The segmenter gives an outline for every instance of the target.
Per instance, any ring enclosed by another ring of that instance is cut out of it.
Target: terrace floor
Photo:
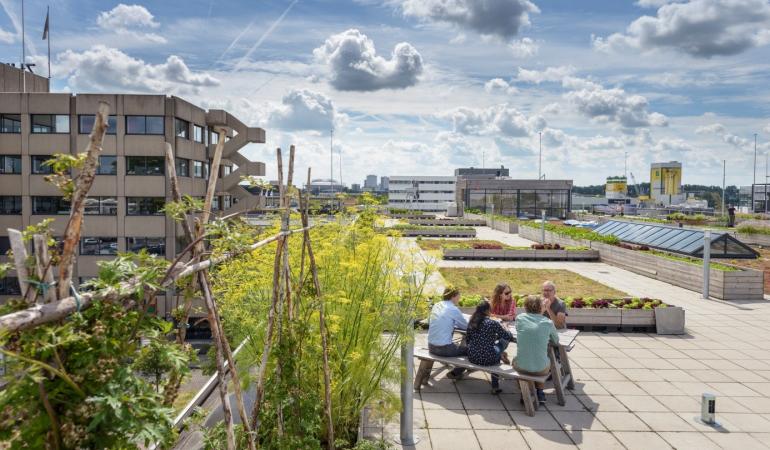
[[[738,448],[743,449],[770,449],[770,301],[748,302],[728,302],[702,299],[699,294],[601,263],[556,262],[437,261],[440,267],[522,267],[567,269],[634,295],[655,297],[686,309],[687,335],[663,336],[640,333],[581,333],[570,356],[577,387],[568,395],[565,407],[558,406],[551,390],[546,408],[540,408],[533,419],[525,415],[518,400],[518,389],[510,382],[502,382],[503,395],[491,395],[487,376],[477,373],[457,382],[446,379],[443,373],[437,375],[432,386],[414,395],[414,433],[420,440],[415,449],[571,448],[686,449]],[[716,394],[717,429],[696,422],[700,413],[700,395],[705,392]],[[484,227],[478,229],[480,239],[493,239],[521,246],[523,239]],[[394,422],[367,429],[368,436],[398,437],[398,418]],[[417,344],[424,344],[426,334],[417,335]]]

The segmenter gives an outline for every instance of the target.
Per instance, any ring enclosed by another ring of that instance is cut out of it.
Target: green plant
[[[755,234],[770,235],[770,227],[761,226],[757,226],[749,224],[740,224],[736,229],[739,233],[748,234],[750,235]]]
[[[620,241],[615,235],[603,235],[586,228],[574,227],[558,224],[546,223],[544,228],[548,231],[577,240],[586,240],[600,242],[611,245],[617,245]],[[522,221],[519,225],[535,228],[539,228],[544,225],[538,223],[534,223],[530,221]]]

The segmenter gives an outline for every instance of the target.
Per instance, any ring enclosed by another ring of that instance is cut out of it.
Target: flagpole
[[[47,35],[48,51],[48,70],[49,88],[50,90],[51,70],[51,50],[50,27],[50,6],[47,6],[46,26],[47,26],[46,30],[47,32],[46,37]]]
[[[22,92],[26,92],[26,72],[25,68],[26,58],[25,32],[24,4],[24,0],[21,1],[22,37],[22,60],[21,65],[23,81],[23,88]]]

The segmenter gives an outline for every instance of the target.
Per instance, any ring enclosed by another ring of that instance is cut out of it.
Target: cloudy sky
[[[770,152],[770,0],[583,0],[579,1],[513,0],[266,0],[223,1],[201,0],[124,3],[84,0],[50,0],[54,91],[160,93],[178,95],[207,108],[226,108],[249,124],[266,128],[268,144],[249,146],[246,156],[268,162],[268,177],[275,178],[274,148],[297,144],[300,174],[310,165],[315,176],[328,178],[330,170],[330,130],[334,127],[334,178],[348,183],[362,183],[365,175],[448,175],[457,167],[506,165],[517,178],[537,177],[539,139],[542,135],[543,171],[547,178],[569,178],[582,185],[603,183],[604,177],[623,173],[624,155],[639,182],[648,181],[650,162],[682,160],[686,183],[721,184],[723,160],[727,160],[727,184],[751,184],[755,133],[758,137],[758,183],[765,175],[765,154]],[[17,0],[0,0],[0,62],[21,60],[21,3]],[[46,75],[46,44],[41,38],[47,2],[26,0],[27,59]]]

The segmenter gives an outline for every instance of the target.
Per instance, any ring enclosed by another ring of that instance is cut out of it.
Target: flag
[[[49,30],[49,12],[47,12],[46,18],[44,26],[43,35],[42,40],[46,40],[48,38]]]

